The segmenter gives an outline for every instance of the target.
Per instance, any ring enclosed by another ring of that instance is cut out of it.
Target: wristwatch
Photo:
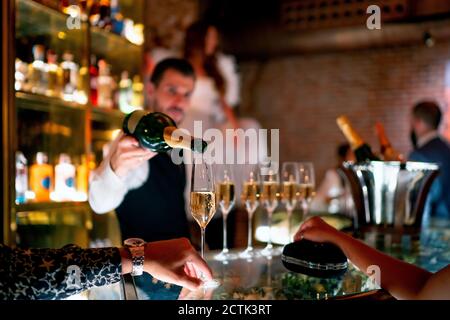
[[[143,274],[144,260],[145,256],[144,251],[145,246],[145,242],[143,239],[137,238],[129,238],[124,241],[124,247],[128,249],[131,255],[132,259],[132,270],[131,275],[134,276],[139,276]]]

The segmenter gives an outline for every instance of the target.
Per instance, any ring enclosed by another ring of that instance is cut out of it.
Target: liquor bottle
[[[98,94],[98,106],[106,108],[113,108],[112,93],[112,79],[110,75],[110,67],[104,59],[100,59],[98,63],[99,72],[98,81],[98,88],[97,86]]]
[[[103,28],[107,30],[111,30],[111,7],[110,0],[100,0],[99,15],[98,27]]]
[[[88,183],[89,171],[87,157],[86,155],[82,155],[80,164],[77,166],[76,173],[76,185],[77,191],[83,193],[83,194],[87,194],[88,190]]]
[[[404,159],[402,155],[397,151],[393,148],[385,132],[385,129],[382,123],[378,122],[377,121],[375,126],[380,145],[380,152],[383,158],[383,160],[388,161],[403,161]]]
[[[112,32],[117,33],[115,34],[121,35],[123,31],[124,27],[123,15],[120,11],[119,1],[117,0],[111,0],[111,14]]]
[[[45,47],[42,45],[34,45],[32,51],[33,49],[33,55],[34,61],[30,65],[30,78],[31,92],[39,94],[45,94],[46,88],[46,83],[45,85],[46,77],[46,65],[44,61],[45,55]]]
[[[46,93],[46,95],[56,97],[60,97],[61,93],[60,82],[58,78],[59,76],[59,68],[60,68],[57,63],[57,54],[52,50],[48,50],[47,53],[47,65],[48,79],[48,83]]]
[[[144,101],[143,93],[144,87],[144,86],[139,75],[135,75],[133,78],[132,90],[132,94],[131,105],[134,109],[143,109]]]
[[[63,63],[62,61],[61,66],[63,73],[63,99],[67,101],[73,101],[75,92],[77,87],[78,79],[78,65],[73,61],[74,57],[72,53],[68,52],[63,53]]]
[[[29,91],[28,74],[29,65],[18,58],[16,58],[15,63],[15,90],[18,91],[22,90],[27,91]]]
[[[59,163],[55,167],[55,195],[58,200],[69,200],[67,201],[73,200],[74,195],[75,191],[75,174],[76,170],[74,165],[71,162],[70,156],[66,154],[60,154],[59,159]]]
[[[28,173],[27,160],[22,152],[18,151],[16,154],[16,172],[15,183],[16,197],[16,201],[15,199],[16,204],[22,204],[26,202],[26,193],[28,189]]]
[[[381,160],[376,156],[374,155],[369,145],[366,143],[364,141],[351,125],[349,119],[345,116],[341,116],[337,118],[337,123],[339,127],[348,141],[355,155],[357,162],[361,162],[373,160]]]
[[[89,71],[90,79],[90,99],[91,103],[94,107],[98,105],[98,75],[97,58],[95,55],[91,55]]]
[[[77,87],[74,100],[78,103],[81,104],[86,104],[88,101],[87,95],[90,89],[89,78],[89,69],[87,65],[86,61],[84,61],[79,69],[77,85]]]
[[[123,71],[121,75],[121,79],[119,83],[119,100],[118,102],[119,108],[122,112],[127,114],[133,111],[135,111],[134,110],[131,105],[132,97],[133,93],[132,88],[132,82],[128,75],[128,71]]]
[[[100,18],[100,1],[98,0],[93,0],[90,6],[89,15],[89,20],[92,26],[98,26]]]
[[[141,147],[147,148],[154,152],[165,152],[174,148],[180,148],[193,150],[194,152],[203,153],[207,147],[207,143],[203,140],[194,138],[181,132],[173,133],[177,128],[175,122],[168,115],[158,112],[149,113],[142,110],[136,110],[126,116],[123,123],[123,129],[125,133],[134,136],[139,142]]]
[[[38,152],[36,155],[36,163],[30,167],[30,186],[31,190],[35,193],[35,200],[39,202],[44,201],[50,201],[50,191],[52,187],[53,183],[53,168],[48,162],[48,158],[46,153],[42,152]]]

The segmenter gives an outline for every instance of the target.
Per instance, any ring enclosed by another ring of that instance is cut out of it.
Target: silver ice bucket
[[[353,199],[355,204],[356,214],[354,222],[357,228],[366,229],[372,227],[379,228],[385,228],[398,231],[407,229],[412,230],[420,230],[426,199],[432,183],[440,171],[437,164],[414,162],[401,162],[367,161],[369,162],[356,164],[347,162],[342,165],[340,172],[344,173],[350,183]]]

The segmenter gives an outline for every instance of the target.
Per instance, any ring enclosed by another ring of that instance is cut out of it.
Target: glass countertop
[[[218,288],[206,290],[202,289],[192,292],[182,288],[159,281],[149,276],[149,286],[146,294],[139,288],[137,288],[138,298],[144,300],[148,299],[159,300],[194,300],[210,299],[219,300],[270,300],[303,299],[309,300],[345,298],[352,295],[365,293],[380,289],[373,280],[357,269],[350,262],[347,272],[339,278],[322,279],[288,271],[283,265],[279,255],[270,259],[262,257],[249,261],[242,259],[233,260],[226,263],[214,260],[214,256],[218,251],[207,251],[206,256],[207,261],[213,271],[214,277],[222,283]],[[435,272],[450,264],[450,225],[432,226],[423,230],[420,239],[420,245],[416,247],[390,248],[385,252],[409,263],[415,264],[431,272]],[[86,295],[88,299],[123,299],[121,292],[121,283],[110,286],[93,289]],[[236,254],[242,250],[230,250]]]

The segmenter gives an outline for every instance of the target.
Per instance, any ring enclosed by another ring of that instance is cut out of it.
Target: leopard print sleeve
[[[33,300],[40,299],[63,299],[91,288],[115,283],[121,280],[121,257],[118,248],[106,248],[84,249],[74,245],[68,245],[60,249],[13,249],[0,244],[0,300],[21,299]]]

